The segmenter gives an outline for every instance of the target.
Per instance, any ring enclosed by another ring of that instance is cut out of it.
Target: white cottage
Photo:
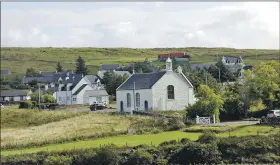
[[[155,73],[140,73],[131,75],[125,82],[118,87],[116,92],[117,104],[117,110],[124,112],[130,112],[135,109],[136,110],[146,111],[149,110],[181,110],[190,104],[194,104],[195,100],[193,86],[190,82],[182,72],[182,69],[179,65],[177,72],[173,72],[172,66],[172,62],[169,57],[166,62],[166,70],[161,72]]]

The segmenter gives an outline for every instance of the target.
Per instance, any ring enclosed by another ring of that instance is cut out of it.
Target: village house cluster
[[[133,73],[129,72],[129,68],[133,68],[135,64],[131,64],[128,66],[122,66],[118,64],[100,64],[100,67],[96,75],[89,75],[77,74],[72,71],[56,72],[46,72],[40,71],[38,77],[30,77],[24,76],[22,83],[27,85],[33,81],[37,82],[42,92],[51,91],[58,105],[70,105],[81,104],[90,105],[94,102],[101,102],[109,104],[109,96],[102,82],[104,75],[107,71],[113,71],[115,74],[120,76],[127,75],[128,79],[123,82],[116,90],[116,107],[119,111],[128,112],[135,110],[174,110],[183,109],[187,106],[195,102],[194,89],[192,83],[188,80],[187,76],[183,74],[181,65],[189,65],[191,69],[208,69],[211,64],[190,64],[190,57],[185,53],[173,53],[169,54],[163,54],[158,56],[158,60],[166,63],[165,69],[160,69],[160,66],[153,67],[151,73],[135,73],[134,68]],[[241,79],[243,78],[243,70],[253,67],[251,65],[245,66],[241,57],[222,56],[222,61],[229,69],[233,73],[239,72],[237,76]],[[16,90],[6,90],[1,92],[0,101],[22,101],[30,99],[30,91]],[[1,75],[6,75],[11,74],[11,70],[1,70]],[[173,66],[178,66],[177,68],[173,68]]]

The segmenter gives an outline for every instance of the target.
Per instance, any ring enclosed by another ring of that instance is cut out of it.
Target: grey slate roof
[[[28,91],[22,90],[1,90],[0,92],[0,96],[4,97],[8,97],[23,96],[27,96],[28,95]]]
[[[194,69],[192,70],[197,69],[207,69],[212,65],[210,64],[191,64],[191,69]]]
[[[120,65],[118,64],[104,64],[102,65],[101,65],[99,69],[100,71],[107,70],[116,70],[120,68]]]
[[[11,70],[1,70],[1,75],[4,75],[11,74]]]
[[[23,79],[23,83],[26,84],[29,82],[33,81],[31,80],[36,80],[37,82],[44,83],[49,83],[53,81],[53,78],[51,77],[24,77]]]
[[[84,97],[85,96],[108,96],[108,92],[107,94],[106,90],[89,90],[85,91]]]
[[[152,86],[167,72],[163,71],[165,72],[150,73],[146,73],[134,74],[123,84],[117,89],[120,90],[133,90],[134,88],[134,81],[135,83],[135,89],[148,89],[152,88]]]
[[[86,75],[85,77],[91,82],[89,83],[93,83],[92,84],[97,82],[98,78],[97,76],[93,75]]]
[[[76,95],[80,93],[78,92],[80,92],[89,84],[84,84],[72,95]]]

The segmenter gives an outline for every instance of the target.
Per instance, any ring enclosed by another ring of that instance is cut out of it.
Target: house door
[[[121,101],[120,104],[120,111],[123,112],[123,101]]]
[[[148,103],[147,99],[144,103],[145,109],[145,111],[148,111]]]

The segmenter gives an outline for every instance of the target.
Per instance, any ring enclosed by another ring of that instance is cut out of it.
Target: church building
[[[118,111],[125,112],[130,112],[134,110],[138,111],[161,110],[183,110],[187,105],[195,103],[194,89],[192,84],[182,72],[182,68],[179,66],[176,71],[173,71],[172,65],[172,61],[169,57],[166,61],[166,70],[154,73],[134,73],[124,82],[117,88],[116,95],[117,103],[116,107]]]

